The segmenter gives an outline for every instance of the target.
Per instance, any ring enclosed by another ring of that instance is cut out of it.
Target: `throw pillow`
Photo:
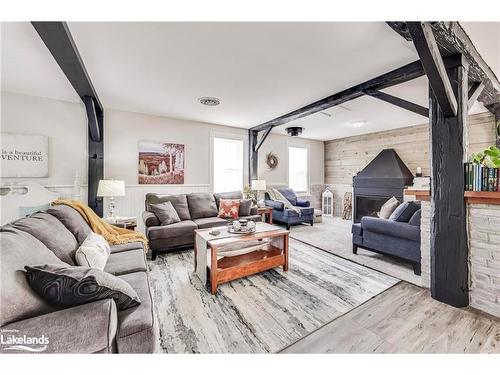
[[[150,209],[158,218],[162,226],[163,225],[168,225],[179,222],[181,221],[179,216],[173,205],[170,201],[169,201],[158,204],[151,204]]]
[[[393,197],[383,204],[378,215],[380,216],[378,217],[385,219],[389,219],[389,218],[394,211],[398,206],[399,205],[399,201],[394,197]]]
[[[408,222],[410,225],[419,226],[420,226],[421,220],[421,209],[418,209],[413,215]]]
[[[239,213],[239,217],[251,216],[251,212],[252,204],[253,204],[252,199],[242,199],[240,200]]]
[[[218,217],[225,218],[229,218],[234,219],[238,218],[240,205],[240,200],[238,199],[221,199],[220,201],[220,205],[218,215]]]
[[[420,209],[420,205],[412,201],[408,202],[405,202],[398,206],[394,211],[389,218],[389,220],[391,220],[401,222],[408,222],[415,212],[419,209]]]
[[[118,310],[124,310],[139,305],[141,302],[136,292],[127,282],[120,278],[100,270],[85,267],[73,266],[64,266],[52,264],[32,266],[25,266],[27,280],[31,288],[39,295],[49,303],[60,308],[74,306],[108,298],[113,298],[117,306]]]
[[[95,268],[103,271],[110,253],[110,247],[107,241],[101,235],[91,232],[77,250],[75,254],[75,259],[78,266],[82,266],[91,268]]]

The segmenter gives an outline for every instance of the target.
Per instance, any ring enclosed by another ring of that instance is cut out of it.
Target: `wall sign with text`
[[[40,135],[16,134],[12,133],[1,133],[1,177],[6,178],[25,177],[36,178],[48,177],[49,173],[48,152],[48,137]]]

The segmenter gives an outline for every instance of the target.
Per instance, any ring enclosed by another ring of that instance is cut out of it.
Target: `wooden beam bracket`
[[[457,115],[457,101],[440,52],[430,24],[425,22],[407,22],[407,26],[415,47],[419,56],[433,92],[436,97],[445,117],[453,117]]]
[[[373,97],[380,100],[394,105],[407,110],[425,117],[429,117],[429,109],[427,108],[406,100],[397,97],[377,90],[365,90],[364,93],[369,96]]]
[[[273,127],[271,126],[269,126],[265,131],[264,133],[258,142],[255,147],[255,151],[258,151],[268,136],[271,131]]]
[[[468,107],[469,111],[470,109],[474,104],[484,89],[485,87],[484,83],[480,82],[473,82],[470,86],[468,92]]]

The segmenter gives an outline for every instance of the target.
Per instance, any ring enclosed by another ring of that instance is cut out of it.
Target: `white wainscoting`
[[[145,196],[147,193],[170,194],[185,194],[197,192],[210,192],[210,184],[185,184],[183,185],[126,185],[125,190],[125,196],[115,198],[115,215],[120,216],[137,216],[138,230],[144,231],[144,227],[142,221],[142,214],[145,208]],[[108,199],[104,199],[104,216],[108,216]]]

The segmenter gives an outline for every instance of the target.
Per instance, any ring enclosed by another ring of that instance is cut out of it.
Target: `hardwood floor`
[[[344,315],[336,319],[281,351],[281,353],[500,353],[500,318],[496,318],[473,309],[458,309],[432,299],[429,291],[405,282],[401,282]]]

